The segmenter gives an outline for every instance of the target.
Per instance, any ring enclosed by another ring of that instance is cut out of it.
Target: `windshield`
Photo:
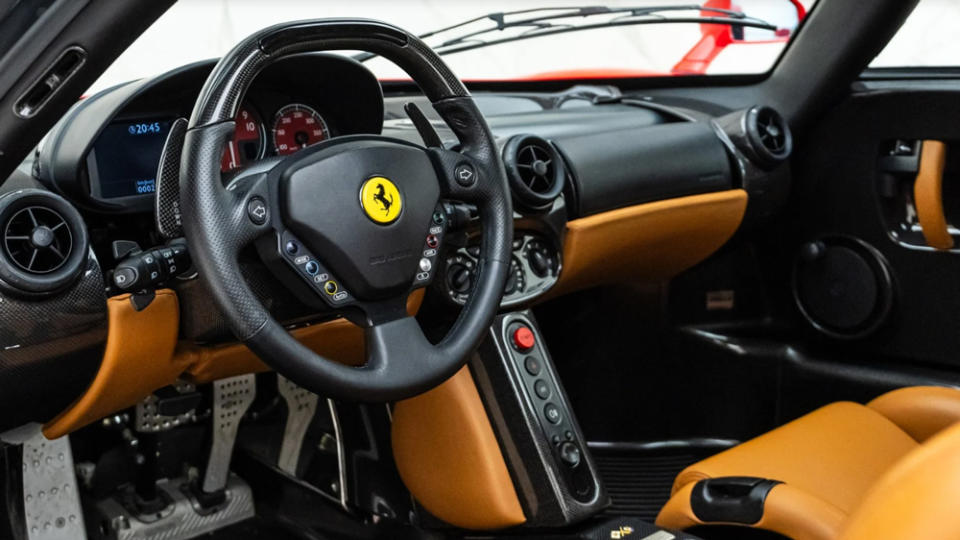
[[[349,1],[257,0],[180,0],[133,44],[91,88],[91,92],[132,79],[153,75],[198,60],[219,57],[247,35],[267,26],[288,20],[325,17],[363,17],[386,21],[419,35],[435,32],[424,40],[444,53],[444,59],[459,77],[466,80],[523,80],[766,73],[773,66],[815,0],[710,0],[699,6],[689,1],[653,0],[610,0],[599,10],[574,1],[512,0],[473,0],[469,2],[426,0],[353,0]],[[400,69],[379,57],[364,60],[380,79],[407,79]],[[509,21],[533,21],[511,27]],[[735,24],[717,24],[727,19]]]

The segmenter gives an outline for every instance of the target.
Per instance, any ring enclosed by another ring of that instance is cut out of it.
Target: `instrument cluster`
[[[290,155],[304,148],[331,138],[333,133],[327,120],[314,107],[301,103],[289,103],[284,105],[271,116],[269,124],[265,123],[263,118],[252,104],[245,102],[236,115],[234,137],[227,144],[222,157],[221,170],[225,173],[241,169],[252,163],[269,155],[280,156]]]
[[[83,208],[109,213],[134,213],[152,211],[154,204],[158,167],[171,127],[177,119],[190,117],[195,102],[215,63],[210,61],[191,65],[152,78],[128,83],[102,91],[83,100],[53,129],[38,157],[36,177]],[[224,146],[220,165],[226,183],[237,172],[262,159],[286,156],[337,136],[356,134],[378,134],[382,131],[384,103],[380,83],[366,67],[344,56],[312,53],[284,58],[267,67],[259,74],[245,96],[236,114],[233,136]]]

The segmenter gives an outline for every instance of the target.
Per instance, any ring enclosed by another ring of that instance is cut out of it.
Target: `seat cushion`
[[[860,503],[868,489],[902,457],[918,446],[917,442],[893,422],[872,408],[849,402],[838,402],[826,406],[772,431],[693,465],[681,472],[674,483],[674,494],[686,485],[705,479],[732,476],[750,476],[778,480],[829,503],[848,515]]]

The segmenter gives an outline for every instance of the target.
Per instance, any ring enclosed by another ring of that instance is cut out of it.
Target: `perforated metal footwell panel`
[[[282,470],[292,475],[296,475],[301,451],[305,435],[317,409],[318,399],[317,395],[297,385],[282,375],[278,375],[278,391],[285,401],[287,406],[287,417],[277,466]]]
[[[25,525],[28,540],[79,540],[87,538],[80,503],[70,444],[67,436],[48,441],[41,432],[39,425],[27,426],[21,434],[23,447],[23,494]]]
[[[206,534],[239,522],[254,516],[254,503],[251,488],[236,475],[230,475],[226,487],[226,499],[223,504],[213,509],[203,509],[189,493],[188,483],[185,479],[163,480],[157,484],[159,488],[171,502],[158,516],[134,516],[117,499],[111,498],[96,504],[104,523],[110,527],[117,540],[186,540]]]

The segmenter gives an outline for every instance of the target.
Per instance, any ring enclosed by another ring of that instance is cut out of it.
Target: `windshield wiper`
[[[766,21],[732,10],[690,4],[682,5],[631,7],[586,6],[580,7],[551,7],[497,12],[491,13],[419,35],[422,40],[488,20],[494,25],[463,33],[431,47],[440,55],[456,53],[489,46],[556,34],[620,26],[672,23],[707,23],[756,28],[774,31],[780,30],[777,26]],[[485,38],[484,36],[515,28],[527,28],[526,31],[502,37]],[[677,11],[696,11],[715,15],[706,15],[671,17],[663,14]],[[564,19],[588,19],[607,14],[609,19],[597,22],[581,21],[554,22]],[[353,57],[361,62],[377,56],[373,53],[363,53]],[[522,17],[532,13],[541,13],[536,16]]]

